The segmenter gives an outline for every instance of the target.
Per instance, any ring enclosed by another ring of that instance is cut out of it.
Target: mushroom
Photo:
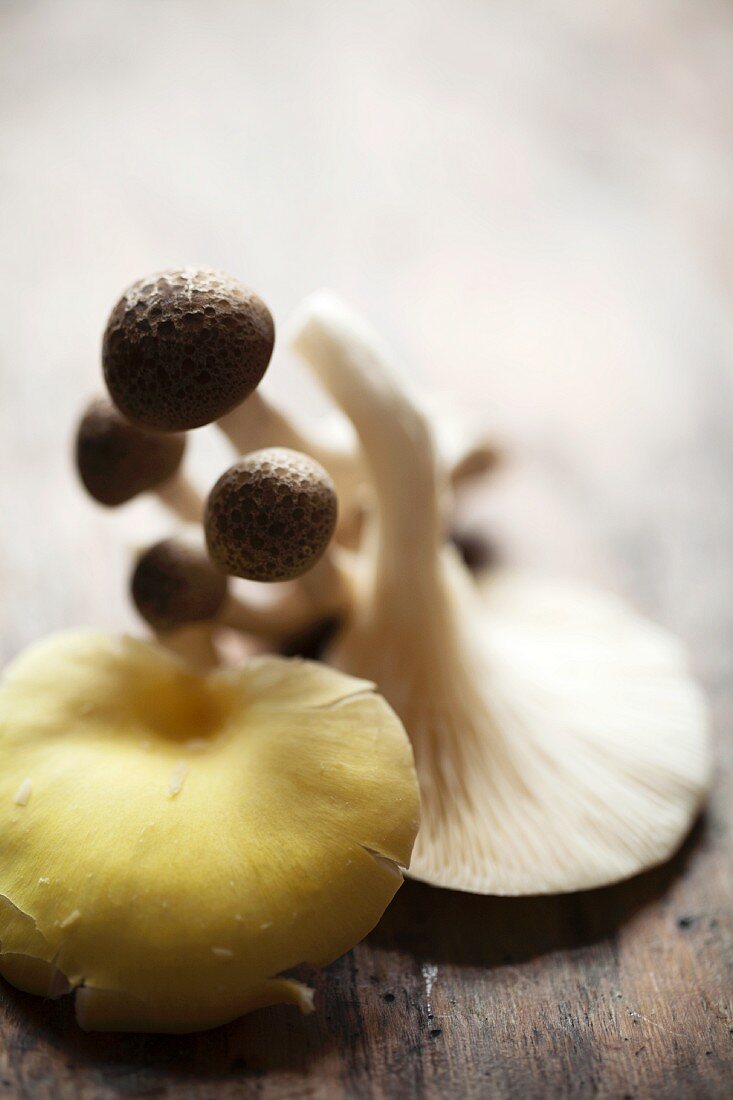
[[[247,455],[227,470],[216,483],[208,498],[204,520],[208,549],[212,560],[222,572],[252,580],[268,582],[290,580],[300,576],[312,567],[326,549],[335,530],[338,506],[334,484],[327,472],[309,456],[283,448],[270,448]]]
[[[154,491],[162,502],[185,521],[200,522],[204,503],[180,470],[186,442],[184,435],[152,432],[130,423],[107,399],[99,398],[92,401],[81,418],[75,439],[75,456],[78,473],[85,488],[98,503],[112,507],[123,504],[143,493]]]
[[[283,448],[268,448],[243,457],[221,476],[209,495],[203,524],[210,558],[222,573],[254,581],[269,583],[296,580],[295,592],[261,614],[263,629],[253,626],[256,632],[282,637],[295,635],[325,619],[338,618],[345,614],[352,599],[351,553],[337,546],[328,547],[336,526],[338,506],[334,485],[328,473],[312,457]],[[266,628],[272,614],[272,628]]]
[[[212,631],[224,626],[281,643],[308,631],[314,624],[343,614],[350,597],[347,569],[335,551],[326,552],[336,523],[337,501],[333,483],[323,467],[307,456],[279,447],[247,455],[223,474],[208,497],[205,526],[210,557],[188,540],[173,537],[156,543],[139,556],[132,573],[130,589],[134,605],[162,642],[198,667],[211,667],[218,661]],[[263,604],[229,592],[228,575],[259,581],[277,582],[298,580]]]
[[[0,972],[20,988],[45,996],[74,990],[77,1019],[84,1029],[186,1032],[217,1026],[253,1009],[282,1002],[312,1008],[312,992],[282,974],[302,962],[322,966],[349,949],[372,928],[401,884],[418,825],[418,794],[410,744],[398,719],[370,684],[315,663],[266,656],[241,667],[199,675],[158,645],[94,632],[71,632],[47,638],[17,658],[4,673],[0,690]]]
[[[287,639],[308,628],[316,618],[323,618],[324,610],[315,609],[312,601],[300,586],[294,586],[267,603],[259,604],[231,592],[229,578],[214,566],[206,552],[188,540],[176,537],[157,542],[140,555],[134,566],[130,583],[130,591],[133,602],[140,615],[156,633],[159,639],[198,664],[215,664],[215,650],[211,644],[211,632],[217,627],[226,627],[276,641]]]
[[[342,500],[343,530],[346,538],[353,532],[353,516],[362,510],[363,462],[354,447],[328,435],[324,426],[316,436],[303,432],[257,389],[271,359],[274,343],[274,323],[265,303],[229,275],[207,268],[188,267],[159,273],[137,281],[125,291],[111,313],[103,339],[103,370],[114,403],[130,421],[144,428],[167,432],[185,431],[216,421],[240,452],[250,452],[273,444],[308,453],[329,470]],[[453,431],[446,443],[457,482],[489,469],[495,463],[496,449],[479,439],[466,446],[460,432]]]
[[[254,392],[267,368],[274,344],[274,325],[268,308],[258,297],[229,276],[207,268],[187,268],[156,273],[129,286],[110,314],[104,335],[102,355],[104,375],[112,400],[129,420],[152,431],[179,432],[203,426],[228,413]]]
[[[376,551],[348,622],[325,656],[338,668],[374,680],[405,723],[415,751],[424,811],[410,874],[432,884],[480,893],[516,895],[582,890],[627,878],[667,859],[681,843],[701,805],[710,782],[711,758],[705,708],[680,644],[615,599],[588,588],[543,580],[519,573],[491,572],[477,585],[454,549],[443,544],[440,508],[443,485],[429,422],[397,382],[388,357],[370,327],[331,294],[319,293],[306,302],[292,324],[291,341],[354,424],[378,495]]]

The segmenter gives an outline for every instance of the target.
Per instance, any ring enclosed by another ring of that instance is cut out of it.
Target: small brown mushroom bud
[[[130,586],[133,601],[140,615],[157,631],[168,631],[184,625],[211,620],[218,615],[227,597],[228,579],[214,568],[204,553],[180,539],[170,538],[156,543],[141,555],[134,568]]]
[[[269,582],[288,580],[299,576],[311,568],[325,552],[334,530],[337,517],[337,499],[332,480],[324,469],[310,457],[284,448],[272,448],[247,455],[229,469],[219,480],[210,493],[206,509],[205,526],[208,549],[213,562],[222,572],[253,580]]]
[[[228,275],[205,268],[186,268],[152,275],[129,286],[111,313],[104,336],[102,357],[105,379],[112,399],[127,418],[145,428],[168,432],[188,430],[210,423],[236,407],[257,387],[268,365],[274,345],[274,325],[268,308],[257,296]]]
[[[106,398],[92,400],[81,420],[77,432],[75,446],[76,465],[83,484],[93,498],[105,506],[118,506],[147,491],[156,491],[165,503],[185,519],[201,519],[202,502],[182,477],[179,470],[186,444],[185,436],[177,434],[163,434],[146,431],[128,422]]]

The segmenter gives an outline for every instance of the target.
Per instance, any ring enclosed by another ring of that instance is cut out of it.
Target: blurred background
[[[707,682],[721,681],[728,657],[719,640],[730,616],[719,595],[733,552],[733,235],[733,5],[727,0],[372,0],[371,4],[329,0],[5,0],[0,6],[0,242],[3,260],[0,302],[0,634],[4,656],[48,630],[80,622],[115,628],[135,622],[124,598],[130,547],[171,527],[151,500],[113,514],[96,507],[77,486],[70,455],[75,419],[90,395],[101,391],[100,338],[109,309],[128,282],[157,269],[189,263],[222,267],[258,290],[281,323],[303,295],[326,284],[363,309],[399,350],[407,369],[503,440],[510,459],[492,485],[466,497],[466,521],[490,531],[508,557],[607,580],[694,642]],[[292,406],[318,402],[301,368],[279,350],[264,387]],[[221,444],[208,429],[194,434],[190,470],[205,486],[227,462]]]

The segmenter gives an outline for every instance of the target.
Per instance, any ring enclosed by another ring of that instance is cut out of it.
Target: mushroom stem
[[[306,595],[312,619],[346,615],[352,602],[355,579],[354,572],[353,554],[332,544],[324,553],[320,560],[296,582],[301,591]]]
[[[259,390],[251,394],[247,400],[218,420],[217,425],[242,455],[269,446],[281,445],[300,450],[306,450],[300,434],[286,417],[268,401]]]
[[[308,629],[321,619],[340,614],[344,605],[339,591],[333,590],[324,593],[320,590],[307,595],[301,583],[295,582],[290,593],[260,606],[236,594],[228,594],[220,609],[214,617],[203,623],[193,623],[171,630],[155,631],[157,639],[167,647],[198,667],[205,668],[212,667],[218,662],[214,638],[217,629],[225,628],[264,639],[273,644],[277,644]]]
[[[330,618],[344,619],[348,614],[353,598],[354,581],[352,555],[331,546],[311,570],[287,585],[286,591],[273,600],[258,605],[238,594],[230,593],[212,623],[248,634],[253,634],[277,643],[311,628],[317,622]]]
[[[405,601],[414,613],[417,586],[427,592],[434,590],[437,555],[442,536],[442,498],[445,491],[444,479],[438,467],[435,442],[429,421],[418,405],[402,390],[391,367],[391,357],[369,325],[328,292],[320,292],[307,298],[290,324],[290,338],[293,346],[309,363],[318,378],[355,425],[379,502],[375,581],[393,603]],[[410,577],[405,576],[404,563],[393,551],[396,545],[410,547]]]
[[[210,624],[196,623],[179,627],[172,630],[158,630],[154,632],[157,641],[170,651],[197,669],[206,671],[216,667],[219,663],[219,658],[214,642],[213,631]]]
[[[205,501],[203,497],[183,472],[179,470],[175,475],[157,487],[155,491],[162,504],[178,517],[184,523],[197,524],[201,523],[205,507]]]
[[[248,601],[238,595],[232,594],[228,595],[215,621],[219,625],[248,634],[254,634],[272,641],[280,641],[308,627],[316,618],[309,601],[305,600],[297,585],[293,585],[292,591],[276,600],[260,606]]]

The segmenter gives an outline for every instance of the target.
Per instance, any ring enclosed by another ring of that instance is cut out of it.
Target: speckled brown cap
[[[83,484],[92,497],[100,503],[109,506],[120,505],[141,493],[156,488],[174,475],[184,454],[186,439],[184,435],[154,433],[140,429],[126,420],[109,400],[102,398],[93,401],[82,418],[77,431],[75,450],[77,468]]]
[[[205,519],[207,544],[213,563],[225,573],[254,580],[270,582],[292,579],[309,570],[324,552],[334,531],[337,515],[337,500],[333,482],[325,470],[309,456],[283,448],[272,448],[247,455],[230,468],[217,482],[209,496]]]
[[[195,622],[207,621],[215,617],[227,596],[228,579],[215,569],[205,553],[179,539],[170,538],[153,545],[140,557],[134,569],[130,585],[132,598],[139,613],[155,629],[168,630]]]
[[[102,352],[104,375],[112,399],[127,418],[140,426],[160,431],[184,431],[213,422],[240,404],[258,385],[268,365],[274,345],[274,324],[268,308],[256,295],[225,274],[208,269],[186,268],[155,274],[130,286],[112,311],[104,335]]]

